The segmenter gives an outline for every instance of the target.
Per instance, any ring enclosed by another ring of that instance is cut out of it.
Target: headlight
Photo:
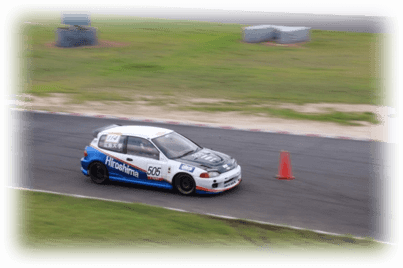
[[[211,178],[219,176],[220,174],[219,172],[211,171],[209,172],[207,172],[200,174],[201,179],[202,178]]]
[[[216,177],[220,175],[220,173],[213,171],[215,172],[208,172],[210,178]]]

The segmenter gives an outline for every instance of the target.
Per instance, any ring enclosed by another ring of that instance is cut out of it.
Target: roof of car
[[[100,132],[101,135],[111,133],[116,133],[122,135],[129,135],[136,136],[144,138],[152,139],[169,133],[173,132],[173,130],[163,128],[148,126],[140,126],[130,125],[128,126],[117,126]]]

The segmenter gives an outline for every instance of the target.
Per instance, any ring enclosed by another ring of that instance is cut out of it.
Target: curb
[[[261,224],[266,225],[270,225],[287,228],[299,230],[303,230],[310,231],[316,233],[337,236],[344,236],[346,235],[335,233],[318,230],[313,230],[294,226],[278,224],[267,222],[234,217],[230,216],[221,215],[206,213],[197,213],[175,208],[159,206],[146,204],[146,205],[154,207],[158,207],[170,210],[184,213],[188,213],[202,215],[210,216],[224,219],[241,220]],[[7,186],[7,188],[17,190],[22,190],[36,192],[46,193],[67,196],[78,198],[92,199],[97,200],[112,202],[116,202],[130,204],[135,204],[135,202],[122,201],[118,200],[101,198],[81,195],[74,194],[70,194],[57,192],[44,190],[32,189],[20,187]],[[398,244],[389,242],[372,239],[374,241],[380,243],[395,246]],[[352,238],[358,239],[362,240],[367,238],[363,237],[353,236]]]
[[[220,126],[205,124],[185,122],[181,122],[168,120],[158,120],[142,118],[130,117],[122,117],[110,115],[97,114],[75,113],[53,112],[46,111],[42,110],[31,110],[19,108],[10,108],[11,110],[18,111],[24,111],[36,113],[40,113],[62,115],[76,116],[87,117],[99,118],[112,119],[124,120],[138,122],[161,123],[165,124],[180,125],[197,127],[214,128],[219,129],[234,130],[269,133],[282,134],[301,136],[325,138],[347,140],[363,141],[372,142],[382,142],[381,140],[377,140],[368,138],[360,138],[347,136],[327,135],[320,134],[314,133],[304,133],[284,131],[261,129],[245,128],[241,128],[229,126]]]

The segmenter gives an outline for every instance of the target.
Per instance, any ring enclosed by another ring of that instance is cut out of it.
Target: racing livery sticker
[[[112,143],[118,143],[120,138],[120,135],[116,134],[113,134],[111,133],[107,135],[105,141],[105,142]]]
[[[103,135],[100,137],[98,146],[101,148],[116,152],[122,152],[123,150],[123,146],[124,136],[123,136],[119,133],[110,133],[106,135]]]
[[[238,181],[234,179],[232,179],[232,180],[224,184],[224,187],[227,187],[232,185],[236,183]]]
[[[117,149],[121,150],[123,146],[123,145],[119,143],[120,144],[116,143],[108,142],[109,143],[105,142],[103,146],[104,147],[110,149]]]
[[[162,169],[161,165],[157,165],[149,164],[147,167],[147,175],[153,177],[157,177],[161,175],[161,167]]]
[[[105,165],[107,165],[112,168],[116,169],[129,175],[139,178],[139,174],[136,170],[132,169],[128,166],[125,165],[127,164],[121,164],[117,162],[115,162],[113,158],[108,156],[106,156]]]
[[[192,156],[196,158],[200,158],[210,162],[214,162],[219,161],[219,159],[211,155],[203,153],[204,152],[196,152],[198,153],[194,153]]]
[[[179,168],[181,170],[182,170],[192,173],[195,169],[196,168],[185,164],[181,164]]]

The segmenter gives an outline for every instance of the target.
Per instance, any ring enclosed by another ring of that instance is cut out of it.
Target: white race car
[[[201,147],[187,138],[169,129],[147,126],[130,126],[110,125],[94,131],[94,140],[85,148],[84,156],[81,160],[81,170],[84,175],[88,176],[96,183],[101,184],[110,180],[140,184],[178,190],[182,194],[186,195],[195,193],[219,193],[230,189],[240,184],[241,180],[241,168],[237,163],[235,159],[225,154]]]

